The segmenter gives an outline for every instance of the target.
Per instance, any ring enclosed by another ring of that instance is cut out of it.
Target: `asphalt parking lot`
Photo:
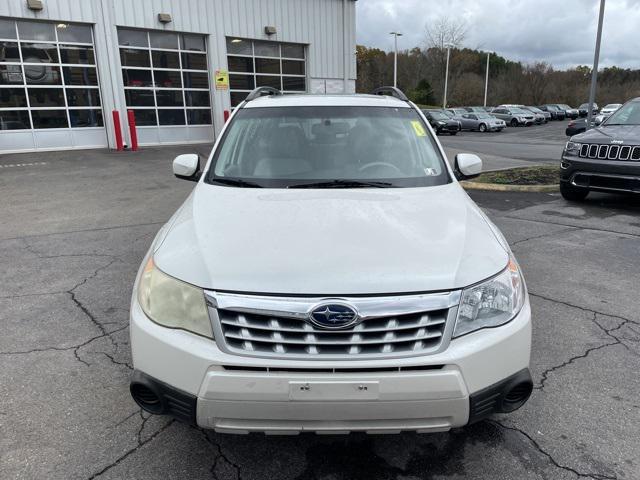
[[[529,166],[533,164],[557,163],[562,149],[568,138],[565,134],[566,125],[569,121],[554,121],[543,125],[527,127],[507,128],[501,132],[487,132],[483,133],[464,131],[455,136],[443,135],[439,137],[442,144],[451,159],[457,153],[467,152],[476,153],[482,157],[485,170],[493,170],[510,167]]]
[[[640,240],[640,198],[592,194],[584,204],[568,204],[557,194],[469,192],[507,236],[525,272],[534,313],[534,341],[531,367],[536,389],[530,401],[519,411],[447,433],[428,435],[406,434],[387,436],[318,436],[311,434],[289,437],[221,435],[192,428],[166,418],[144,415],[128,395],[131,362],[128,341],[128,305],[136,269],[155,233],[188,194],[193,184],[172,178],[170,163],[175,154],[196,151],[206,155],[207,146],[148,148],[136,154],[99,151],[67,152],[0,156],[0,326],[0,478],[5,479],[300,479],[639,479],[640,473],[640,303],[638,299]],[[472,151],[501,159],[529,162],[557,160],[562,142],[555,125],[509,130],[497,135],[468,133],[444,139],[448,151]],[[554,158],[547,158],[554,144]]]

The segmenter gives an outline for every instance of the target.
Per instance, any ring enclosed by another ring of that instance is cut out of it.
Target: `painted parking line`
[[[48,162],[29,162],[31,163],[26,163],[6,164],[0,164],[0,168],[6,168],[25,167],[48,165]]]

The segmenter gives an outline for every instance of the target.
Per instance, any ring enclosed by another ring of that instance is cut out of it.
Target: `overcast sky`
[[[399,38],[399,49],[407,49],[417,46],[424,46],[425,25],[442,16],[464,20],[468,30],[464,46],[493,51],[507,58],[526,62],[545,61],[560,69],[582,64],[592,64],[600,0],[360,0],[356,2],[357,14],[357,43],[392,51],[393,39],[388,33],[394,30],[402,32],[403,36]],[[606,5],[600,63],[600,67],[616,65],[625,68],[640,68],[640,0],[607,0]]]

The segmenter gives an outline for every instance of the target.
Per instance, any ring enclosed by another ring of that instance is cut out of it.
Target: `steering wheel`
[[[359,172],[362,172],[366,170],[366,169],[378,167],[387,167],[395,171],[396,173],[400,174],[404,173],[395,165],[390,163],[379,161],[375,162],[372,162],[365,164],[358,169]]]

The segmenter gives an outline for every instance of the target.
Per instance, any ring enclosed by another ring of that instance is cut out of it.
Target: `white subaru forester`
[[[231,116],[202,170],[197,155],[180,155],[172,164],[175,176],[197,182],[190,196],[159,232],[139,269],[131,305],[131,346],[135,370],[130,387],[133,398],[145,410],[223,432],[350,432],[442,431],[477,421],[495,412],[511,412],[526,402],[533,388],[530,374],[531,320],[529,300],[521,271],[504,237],[467,195],[457,180],[478,176],[483,165],[476,155],[459,154],[452,169],[424,115],[397,89],[383,86],[371,95],[285,95],[266,86],[253,91]]]

